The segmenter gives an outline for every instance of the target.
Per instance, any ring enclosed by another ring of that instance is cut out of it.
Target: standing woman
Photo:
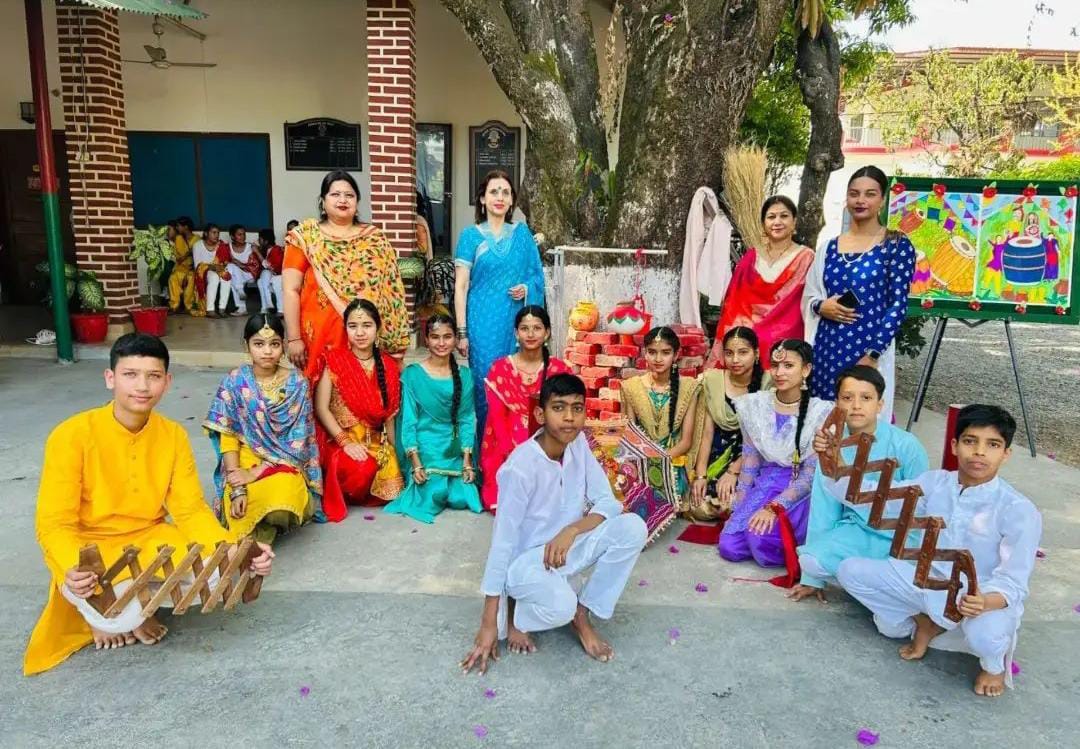
[[[319,436],[325,487],[323,509],[329,521],[338,522],[346,518],[346,504],[384,504],[397,497],[405,485],[395,453],[395,417],[401,404],[401,383],[397,360],[379,349],[376,342],[382,325],[380,313],[373,303],[365,299],[351,301],[344,311],[344,326],[347,331],[348,346],[327,351],[315,392],[315,413],[323,429]]]
[[[252,532],[258,542],[272,544],[278,534],[305,523],[319,509],[322,493],[322,477],[308,382],[298,370],[280,366],[284,348],[284,327],[278,317],[262,313],[251,316],[244,329],[244,340],[252,362],[230,372],[221,383],[203,425],[210,438],[219,462],[213,474],[219,518],[237,539]]]
[[[473,460],[476,428],[472,377],[469,368],[459,366],[453,353],[457,342],[455,323],[449,315],[438,313],[427,319],[424,332],[430,354],[424,361],[411,364],[402,373],[402,406],[397,426],[398,450],[410,467],[404,493],[384,508],[384,512],[407,515],[422,522],[431,523],[444,508],[466,509],[479,513],[482,509],[476,484],[476,473]]]
[[[907,299],[915,264],[915,252],[908,238],[881,225],[879,217],[886,200],[888,181],[885,174],[874,165],[855,170],[848,182],[846,206],[852,220],[849,230],[830,241],[817,255],[806,284],[803,301],[807,340],[813,344],[814,360],[810,383],[811,395],[828,400],[833,396],[838,373],[856,364],[868,365],[879,370],[886,381],[885,403],[881,418],[891,420],[895,387],[895,338],[906,315]],[[849,291],[848,300],[855,306],[846,306],[840,299]]]
[[[482,434],[485,423],[486,405],[482,385],[492,364],[514,351],[514,315],[526,305],[544,306],[544,280],[537,243],[525,222],[514,223],[512,219],[516,193],[507,173],[497,170],[487,173],[477,189],[475,214],[476,224],[463,230],[458,240],[455,256],[455,315],[460,324],[458,350],[466,356],[475,375],[478,428]]]
[[[707,368],[723,366],[724,354],[722,341],[729,330],[737,326],[752,328],[756,334],[762,351],[768,352],[775,340],[804,337],[804,324],[801,306],[807,274],[814,262],[814,250],[794,242],[797,214],[796,205],[786,196],[774,195],[764,201],[761,212],[765,243],[761,248],[750,247],[736,265],[724,302]]]
[[[318,201],[319,219],[308,219],[289,232],[286,242],[283,278],[284,308],[288,337],[288,358],[312,380],[318,375],[324,355],[328,349],[349,347],[343,316],[348,300],[364,299],[374,304],[382,320],[378,344],[381,350],[399,359],[408,347],[410,335],[404,288],[398,267],[396,253],[383,233],[373,225],[360,223],[357,214],[359,191],[355,179],[346,171],[332,171],[323,178]]]
[[[731,505],[742,464],[742,432],[733,400],[741,396],[769,389],[772,385],[771,375],[761,365],[759,341],[754,331],[744,325],[729,328],[722,338],[723,368],[706,370],[701,377],[702,391],[699,400],[694,442],[690,455],[697,461],[692,478],[692,489],[687,514],[694,520],[715,520]]]
[[[538,428],[534,416],[542,386],[548,376],[572,371],[561,359],[550,357],[547,344],[551,331],[551,322],[545,308],[529,304],[518,312],[511,323],[518,349],[515,353],[497,360],[491,367],[483,381],[488,413],[481,447],[482,501],[485,509],[494,513],[498,502],[497,472],[515,448],[529,438]]]

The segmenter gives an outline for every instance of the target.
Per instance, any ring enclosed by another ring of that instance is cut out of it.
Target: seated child
[[[824,477],[819,466],[815,472],[810,503],[810,512],[805,544],[798,548],[801,577],[800,584],[787,596],[797,601],[812,595],[823,601],[826,580],[835,581],[836,567],[845,559],[852,557],[884,559],[889,555],[893,532],[873,529],[868,524],[870,504],[860,505],[857,509],[840,502],[826,490]],[[924,448],[914,435],[879,419],[884,405],[885,380],[873,366],[855,365],[841,372],[837,381],[837,404],[846,414],[844,437],[865,433],[875,437],[868,457],[872,461],[894,458],[900,464],[893,476],[896,481],[915,479],[928,470],[928,459]],[[854,459],[856,447],[843,449],[843,458],[848,464]],[[824,434],[815,436],[814,449],[824,449]],[[876,486],[878,473],[864,477]]]
[[[938,549],[968,549],[972,554],[978,578],[978,594],[960,596],[959,609],[964,618],[958,624],[943,616],[947,593],[914,586],[915,563],[894,559],[848,558],[839,565],[837,576],[842,587],[874,613],[874,621],[880,632],[888,637],[913,639],[899,650],[905,660],[921,659],[929,646],[972,653],[980,659],[981,670],[973,686],[978,695],[997,697],[1011,684],[1011,662],[1042,530],[1042,518],[1035,505],[998,476],[999,468],[1009,457],[1016,423],[1011,414],[995,405],[968,405],[959,412],[951,447],[958,460],[958,472],[928,471],[914,482],[924,493],[917,506],[916,516],[940,516],[946,524],[939,537]],[[933,562],[933,571],[936,577],[949,578],[952,562]]]
[[[498,641],[506,630],[510,652],[532,653],[536,648],[529,633],[571,625],[588,656],[606,663],[615,653],[593,627],[588,614],[609,619],[646,540],[646,523],[636,514],[626,513],[614,496],[605,473],[593,455],[582,432],[585,420],[585,385],[577,376],[562,372],[545,379],[536,416],[543,428],[515,449],[498,473],[499,505],[481,590],[486,597],[481,624],[473,647],[460,664],[465,674],[478,665],[480,674],[486,673],[489,658],[498,660]],[[590,568],[593,573],[578,595],[568,579]],[[501,600],[504,595],[510,599],[504,628]]]
[[[128,544],[140,548],[139,560],[144,568],[157,556],[159,544],[175,547],[174,565],[184,559],[189,541],[199,543],[210,549],[219,541],[233,542],[233,536],[220,526],[203,496],[191,447],[183,427],[153,411],[171,383],[168,349],[157,337],[139,333],[121,336],[112,347],[104,382],[114,395],[113,402],[71,417],[54,429],[47,440],[36,514],[36,534],[52,577],[48,602],[31,636],[24,658],[24,674],[29,675],[48,670],[93,641],[98,649],[120,647],[136,642],[156,644],[167,632],[155,617],[141,618],[142,605],[137,596],[117,617],[106,619],[85,600],[94,593],[98,580],[93,572],[78,570],[80,548],[87,544],[96,543],[106,566],[118,559]],[[263,552],[250,566],[257,575],[269,575],[273,554],[268,546],[260,544]]]

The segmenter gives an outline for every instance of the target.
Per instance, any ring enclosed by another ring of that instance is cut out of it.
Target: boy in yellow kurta
[[[130,631],[116,631],[85,602],[98,585],[95,573],[77,570],[80,547],[96,543],[107,566],[119,557],[126,545],[138,546],[143,567],[156,556],[158,545],[167,544],[177,549],[173,561],[179,563],[191,541],[211,547],[219,541],[233,542],[205,503],[188,437],[181,426],[152,411],[172,382],[168,370],[169,352],[160,339],[144,334],[128,334],[115,341],[104,378],[115,399],[107,405],[77,414],[56,427],[47,440],[36,514],[36,534],[52,577],[48,602],[31,636],[24,658],[24,674],[30,675],[50,669],[92,641],[100,650],[139,642],[155,644],[167,630],[153,617],[142,619],[135,599],[133,613],[125,609],[117,619],[131,622]],[[263,553],[252,562],[251,571],[262,576],[270,573],[273,555],[268,546],[260,544]]]
[[[195,309],[196,295],[195,274],[193,250],[199,238],[194,233],[193,221],[186,216],[177,219],[177,234],[174,240],[174,266],[168,280],[170,310],[175,313],[179,311],[182,302],[189,314]]]

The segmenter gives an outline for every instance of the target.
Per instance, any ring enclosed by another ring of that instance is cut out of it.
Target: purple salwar
[[[718,546],[720,556],[729,561],[743,561],[751,558],[762,567],[776,567],[785,565],[784,549],[777,520],[771,531],[764,534],[757,534],[745,529],[729,533],[722,533]],[[787,511],[788,517],[793,527],[797,544],[804,544],[809,517],[810,501],[808,497],[793,504]]]

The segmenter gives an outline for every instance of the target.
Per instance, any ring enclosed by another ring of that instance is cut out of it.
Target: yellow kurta
[[[195,276],[193,257],[193,248],[199,237],[193,234],[190,241],[178,234],[174,241],[174,255],[175,265],[169,277],[168,283],[170,308],[176,311],[182,302],[189,313],[194,307],[196,297]]]
[[[229,509],[231,488],[226,481],[223,513],[232,533],[239,538],[255,532],[258,539],[267,542],[257,531],[256,526],[273,513],[285,512],[294,517],[287,526],[300,525],[311,516],[314,506],[310,506],[310,494],[303,476],[298,473],[286,473],[282,472],[267,476],[247,485],[247,508],[243,518],[232,518]],[[220,440],[221,453],[237,452],[239,468],[248,469],[263,462],[252,450],[235,435],[222,433]]]
[[[106,567],[116,560],[128,544],[140,547],[139,562],[145,567],[156,555],[158,545],[167,544],[175,547],[174,564],[186,554],[188,542],[198,542],[210,548],[219,541],[233,542],[233,535],[220,526],[204,498],[187,434],[180,425],[154,412],[143,430],[133,434],[115,420],[111,403],[79,414],[60,424],[47,439],[35,520],[36,534],[52,577],[49,600],[31,636],[24,658],[24,675],[46,671],[92,641],[91,631],[79,612],[59,593],[66,571],[77,565],[81,546],[97,543]],[[170,514],[173,523],[164,520]]]

